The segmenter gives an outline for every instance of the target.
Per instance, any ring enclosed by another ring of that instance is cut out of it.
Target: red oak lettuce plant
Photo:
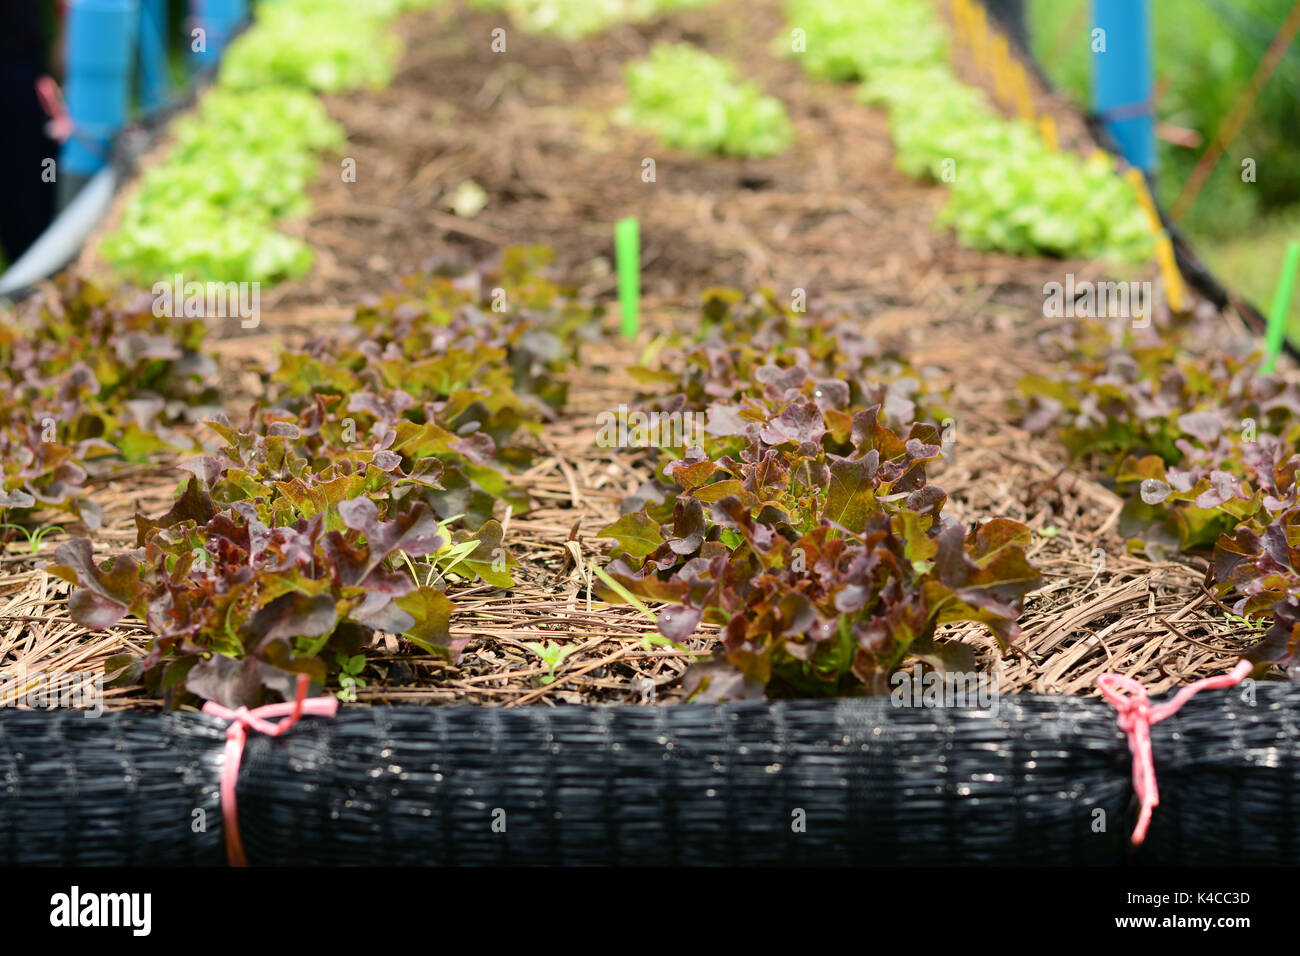
[[[681,486],[668,517],[647,506],[624,517],[602,533],[619,540],[609,574],[635,595],[676,605],[660,613],[659,630],[670,639],[682,640],[703,620],[722,625],[725,659],[745,681],[708,676],[707,697],[732,696],[765,687],[771,696],[882,692],[895,669],[910,655],[950,664],[969,659],[956,644],[938,645],[934,639],[937,626],[962,620],[983,623],[1003,645],[1016,638],[1019,603],[1040,577],[1025,559],[1028,529],[1001,518],[970,531],[941,517],[945,493],[926,482],[925,465],[940,456],[934,428],[918,424],[901,437],[879,422],[879,407],[848,413],[794,401],[773,417],[747,423],[741,457],[688,457],[670,470]]]
[[[153,524],[141,548],[117,556],[104,568],[94,562],[91,541],[79,538],[61,544],[51,572],[76,585],[68,601],[73,619],[90,628],[110,627],[128,615],[146,624],[154,637],[147,655],[138,661],[127,655],[109,662],[111,668],[127,667],[130,677],[143,677],[147,690],[174,698],[178,691],[232,706],[253,706],[275,696],[291,697],[294,674],[305,673],[322,685],[327,679],[326,653],[354,656],[377,630],[399,634],[427,651],[455,657],[464,642],[451,639],[448,627],[452,604],[444,594],[430,586],[418,586],[398,564],[398,558],[436,556],[451,545],[450,537],[423,503],[383,521],[374,502],[365,497],[342,501],[328,510],[283,526],[263,523],[254,504],[245,501],[218,511],[196,474],[174,509]]]
[[[1209,549],[1220,535],[1263,509],[1276,514],[1293,481],[1288,476],[1278,488],[1273,479],[1273,468],[1289,458],[1299,436],[1300,389],[1276,376],[1259,374],[1259,355],[1248,351],[1201,354],[1193,346],[1206,332],[1198,322],[1162,330],[1158,341],[1151,330],[1131,330],[1128,322],[1118,325],[1089,323],[1068,330],[1061,365],[1054,376],[1026,377],[1019,386],[1029,401],[1024,425],[1032,434],[1055,430],[1071,454],[1091,462],[1126,500],[1119,526],[1134,548],[1159,559],[1171,552]]]
[[[154,316],[148,293],[118,293],[71,278],[60,279],[50,300],[36,303],[13,320],[0,322],[0,513],[10,522],[29,509],[47,507],[67,512],[94,529],[101,521],[99,508],[88,498],[87,481],[125,462],[142,462],[155,452],[194,446],[175,426],[197,414],[196,408],[214,401],[211,381],[216,366],[202,354],[203,322]]]
[[[202,696],[236,706],[290,693],[296,672],[323,684],[339,661],[351,662],[376,631],[394,632],[428,652],[455,657],[464,643],[449,636],[450,601],[441,590],[451,574],[510,588],[512,559],[503,548],[503,528],[492,516],[499,503],[524,510],[530,499],[510,478],[512,469],[529,461],[530,449],[518,440],[564,405],[565,387],[557,373],[573,360],[576,336],[599,316],[544,276],[545,256],[536,250],[510,250],[499,268],[453,278],[437,274],[408,282],[408,292],[362,308],[349,328],[285,354],[269,383],[270,409],[254,409],[242,427],[215,413],[205,422],[221,443],[182,467],[189,474],[172,507],[160,517],[137,516],[137,548],[101,568],[85,538],[62,544],[51,572],[76,585],[69,600],[73,618],[88,627],[107,628],[128,615],[145,623],[154,637],[145,658],[114,661],[156,693]],[[473,530],[473,538],[447,527],[458,520]]]

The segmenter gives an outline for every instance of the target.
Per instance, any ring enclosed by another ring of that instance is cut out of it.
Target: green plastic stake
[[[637,336],[639,329],[639,310],[640,287],[639,262],[640,257],[639,224],[637,218],[627,218],[617,222],[615,232],[616,255],[622,323],[621,327],[623,336],[630,339]]]
[[[1288,317],[1296,283],[1297,270],[1300,265],[1300,242],[1293,241],[1288,244],[1283,267],[1268,319],[1266,338],[1267,358],[1262,368],[1264,373],[1271,373],[1284,344],[1288,322]]]

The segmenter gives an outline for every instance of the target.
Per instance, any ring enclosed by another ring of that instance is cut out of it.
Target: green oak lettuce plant
[[[190,280],[269,282],[302,274],[312,265],[312,252],[305,243],[276,231],[276,223],[307,211],[306,189],[318,170],[318,153],[338,150],[343,144],[342,132],[311,93],[289,87],[269,87],[239,91],[211,90],[203,99],[196,114],[177,123],[175,141],[162,163],[147,170],[124,210],[120,224],[101,244],[101,253],[122,275],[145,286],[178,273]]]
[[[702,154],[716,153],[729,156],[766,157],[783,151],[794,136],[782,102],[764,94],[753,84],[736,79],[734,67],[689,44],[658,44],[653,47],[647,60],[630,65],[625,72],[629,99],[617,115],[623,123],[651,130],[668,146]]]
[[[391,4],[322,2],[318,0],[278,0],[258,6],[253,26],[235,39],[223,56],[218,83],[229,89],[253,89],[272,84],[292,85],[324,93],[336,93],[368,87],[379,88],[390,84],[401,47],[398,37],[388,31],[388,22],[394,12]]]
[[[309,245],[276,229],[279,223],[307,212],[306,188],[315,177],[322,153],[338,153],[345,138],[313,92],[337,93],[390,83],[402,45],[389,26],[403,10],[430,6],[438,0],[369,0],[361,4],[335,0],[279,0],[259,5],[254,23],[233,42],[224,55],[216,87],[204,96],[196,113],[176,123],[175,141],[162,162],[144,172],[139,190],[129,199],[118,226],[101,244],[102,255],[122,276],[146,285],[178,273],[195,280],[272,283],[306,274],[315,259]]]
[[[714,0],[469,0],[471,8],[504,10],[517,25],[527,32],[553,34],[568,40],[575,40],[623,23],[636,23],[709,4]]]
[[[779,37],[780,52],[788,54],[793,50],[809,73],[819,79],[841,82],[862,80],[884,68],[928,65],[944,60],[948,53],[948,36],[926,0],[902,0],[887,2],[848,0],[789,0],[784,8],[790,28],[802,31],[803,49],[795,47],[791,35]]]
[[[1028,256],[1041,255],[1135,263],[1150,261],[1156,242],[1130,182],[1116,175],[1108,162],[1083,159],[1071,153],[1050,150],[1024,126],[1020,136],[1007,139],[1025,144],[1002,150],[996,162],[959,164],[949,202],[942,209],[936,221],[951,226],[962,243],[973,248]]]

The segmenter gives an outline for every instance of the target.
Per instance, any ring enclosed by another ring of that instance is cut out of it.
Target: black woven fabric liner
[[[1152,731],[1161,798],[1145,848],[1136,858],[1127,845],[1134,814],[1130,754],[1111,707],[1103,701],[1061,697],[1003,696],[995,716],[968,709],[892,707],[888,699],[711,706],[482,708],[473,706],[348,708],[331,720],[309,718],[280,738],[249,734],[238,786],[239,827],[252,865],[529,864],[1119,864],[1288,864],[1296,862],[1300,820],[1300,687],[1263,683],[1249,700],[1241,689],[1203,692]],[[225,864],[218,790],[225,723],[205,715],[0,712],[0,851],[6,864]]]

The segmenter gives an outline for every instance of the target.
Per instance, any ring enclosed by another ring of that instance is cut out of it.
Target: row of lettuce
[[[1268,627],[1262,641],[1247,653],[1251,660],[1290,666],[1300,632],[1300,491],[1295,478],[1300,465],[1300,387],[1281,374],[1264,373],[1257,343],[1243,340],[1217,347],[1223,340],[1220,317],[1200,314],[1159,326],[1148,322],[1082,320],[1068,324],[1054,339],[1058,362],[1052,375],[1026,377],[1020,384],[1024,427],[1033,435],[1055,434],[1078,462],[1094,471],[1124,498],[1118,526],[1133,551],[1161,561],[1194,554],[1210,558],[1209,579],[1249,624]]]
[[[530,436],[563,407],[567,391],[558,373],[572,365],[578,342],[600,323],[600,314],[548,279],[546,252],[516,248],[496,267],[458,275],[430,274],[359,310],[348,325],[283,353],[246,420],[234,423],[212,402],[217,366],[201,353],[202,324],[155,317],[147,295],[109,296],[91,285],[67,284],[56,299],[0,328],[0,352],[8,380],[0,410],[0,441],[6,449],[1,507],[7,525],[29,525],[54,508],[94,530],[101,518],[91,488],[121,481],[133,463],[190,454],[181,467],[186,478],[171,507],[159,515],[136,514],[137,546],[104,562],[87,536],[63,541],[49,570],[76,585],[68,601],[73,619],[90,628],[110,627],[129,617],[144,623],[153,637],[147,655],[110,661],[113,672],[173,701],[196,695],[234,705],[257,703],[290,687],[298,672],[324,684],[355,658],[376,630],[397,634],[426,651],[455,659],[462,644],[449,633],[448,582],[471,581],[508,589],[518,564],[505,545],[501,518],[530,507],[529,492],[517,477],[539,447]]]
[[[235,39],[223,57],[214,89],[204,96],[197,112],[177,122],[163,161],[148,169],[124,208],[118,226],[101,242],[101,255],[121,276],[145,286],[174,274],[223,281],[270,282],[303,275],[315,258],[309,244],[279,231],[278,226],[308,210],[307,187],[317,177],[321,155],[341,153],[345,139],[342,129],[329,118],[317,94],[379,87],[391,82],[402,45],[391,29],[393,19],[404,10],[431,6],[440,0],[278,0],[257,5],[254,22]]]
[[[930,0],[788,0],[787,17],[792,28],[803,31],[807,51],[798,55],[811,76],[839,82],[860,81],[863,100],[887,108],[900,170],[947,184],[950,196],[937,221],[952,226],[960,241],[977,249],[1142,263],[1151,258],[1155,243],[1132,183],[1116,176],[1109,160],[1082,157],[1052,148],[1026,120],[1005,118],[982,91],[959,81],[950,65],[950,33]]]
[[[345,141],[342,129],[328,117],[318,96],[390,83],[402,45],[391,30],[392,19],[406,9],[433,6],[438,0],[388,0],[362,5],[336,0],[280,0],[258,5],[255,23],[233,43],[223,61],[215,87],[193,115],[178,123],[164,160],[147,171],[100,251],[120,275],[143,285],[178,272],[193,277],[268,283],[303,275],[314,262],[311,246],[279,229],[308,211],[307,191],[325,155],[340,157]],[[860,82],[863,101],[887,107],[901,171],[943,183],[951,195],[938,216],[966,244],[985,250],[1144,262],[1152,255],[1153,238],[1131,183],[1116,175],[1107,159],[1086,159],[1049,147],[1030,123],[1005,118],[981,91],[958,80],[949,65],[949,32],[928,0],[790,0],[786,11],[791,35],[778,38],[779,47],[819,80]],[[688,43],[657,43],[647,58],[626,67],[627,99],[615,117],[624,124],[651,131],[668,147],[703,154],[767,158],[789,148],[795,133],[782,102],[740,77],[735,67]],[[474,6],[505,11],[525,30],[577,38],[619,22],[636,22],[702,4],[702,0],[626,0],[603,3],[477,0]]]

